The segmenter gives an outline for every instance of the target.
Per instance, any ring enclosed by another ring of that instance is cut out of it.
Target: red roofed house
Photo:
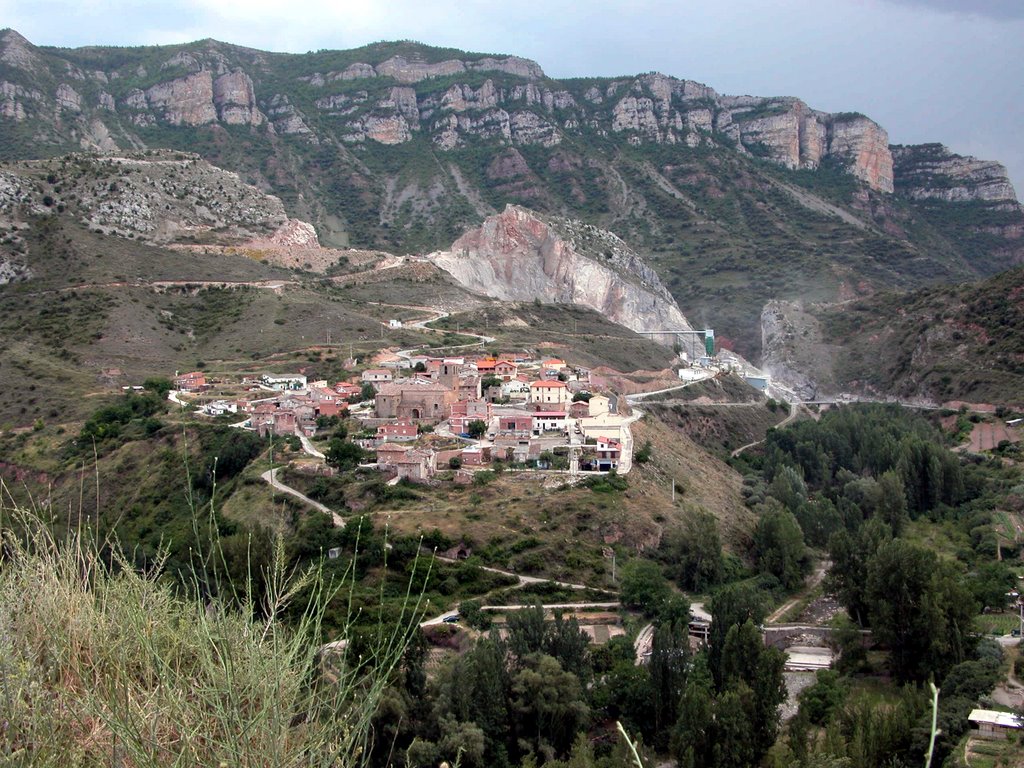
[[[509,381],[515,378],[518,372],[518,366],[515,362],[507,360],[499,360],[494,367],[494,374],[504,381]]]
[[[609,471],[617,468],[621,455],[621,444],[619,440],[609,438],[597,437],[597,469],[600,471]]]
[[[561,371],[566,367],[566,363],[562,359],[554,358],[542,361],[541,366],[543,368],[550,369],[556,371]]]
[[[497,361],[493,358],[481,358],[476,361],[476,367],[478,374],[482,376],[495,374],[496,365]]]
[[[324,387],[311,387],[309,391],[309,398],[316,409],[317,414],[323,416],[336,416],[342,411],[347,410],[348,405],[343,396],[334,390]]]
[[[407,421],[399,421],[397,422],[378,426],[377,431],[377,439],[385,442],[390,441],[405,441],[416,440],[418,433],[418,429],[416,425]]]
[[[345,382],[339,382],[334,387],[334,391],[340,396],[346,399],[361,396],[361,386]]]
[[[175,389],[187,392],[196,392],[204,390],[207,386],[204,372],[196,371],[176,376],[173,381]]]
[[[565,410],[570,400],[570,395],[565,383],[558,381],[534,381],[530,386],[530,403],[535,406],[542,407],[546,410]]]

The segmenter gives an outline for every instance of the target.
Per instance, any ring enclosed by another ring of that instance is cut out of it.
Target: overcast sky
[[[622,75],[654,70],[707,83],[723,94],[796,95],[818,110],[864,112],[888,130],[891,143],[942,142],[958,153],[998,160],[1008,166],[1019,195],[1024,189],[1024,0],[581,0],[506,0],[379,0],[311,2],[270,0],[185,0],[181,2],[148,2],[121,0],[0,0],[0,27],[11,26],[36,44],[65,46],[159,44],[210,38],[268,50],[300,52],[325,48],[349,48],[380,40],[406,39],[476,51],[516,54],[537,60],[549,76]]]

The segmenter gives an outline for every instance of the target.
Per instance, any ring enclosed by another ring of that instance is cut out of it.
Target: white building
[[[287,390],[298,390],[306,388],[307,384],[307,376],[300,374],[264,374],[261,378],[261,382],[265,385],[273,389],[282,391]]]

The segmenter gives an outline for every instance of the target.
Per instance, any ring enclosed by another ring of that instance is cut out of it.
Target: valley
[[[937,765],[1015,767],[1022,664],[1018,625],[1024,576],[1024,211],[1000,163],[957,155],[940,144],[891,145],[884,127],[858,112],[821,112],[795,97],[727,96],[701,83],[660,74],[554,80],[531,60],[399,42],[304,54],[271,53],[214,41],[140,48],[49,48],[0,30],[0,600],[0,644],[22,694],[0,704],[25,759],[110,764],[122,741],[160,766],[207,726],[228,744],[246,716],[210,726],[210,712],[258,701],[283,726],[267,741],[302,762],[348,745],[323,763],[386,766],[624,766],[856,768],[922,764],[930,735]],[[119,720],[117,695],[152,703],[179,686],[204,692],[173,704],[139,704],[157,758]],[[236,636],[248,660],[292,699],[222,672]],[[185,764],[227,764],[250,748],[199,739]],[[138,611],[156,604],[200,651],[175,645],[174,631]],[[71,648],[89,647],[104,670],[92,686]],[[1007,749],[987,749],[981,731],[1005,726]],[[145,647],[155,655],[123,665],[108,654]],[[116,627],[103,606],[108,596],[133,626]],[[80,614],[93,617],[88,639],[63,618]],[[320,727],[333,736],[290,754]],[[927,683],[940,684],[935,728]],[[164,709],[195,720],[170,727]]]

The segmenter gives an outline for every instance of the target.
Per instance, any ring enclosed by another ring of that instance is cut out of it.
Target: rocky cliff
[[[655,273],[639,256],[614,235],[577,221],[548,219],[519,206],[509,206],[500,214],[487,218],[481,226],[467,233],[454,242],[449,250],[429,254],[428,258],[469,290],[503,300],[575,304],[590,307],[611,320],[635,331],[676,330],[693,329]]]
[[[999,163],[956,154],[941,144],[927,144],[912,146],[893,146],[892,152],[898,176],[898,185],[900,192],[916,200],[935,199],[953,202],[983,201],[1017,204],[1017,197],[1004,166]]]
[[[99,69],[85,70],[57,52],[41,52],[11,29],[0,37],[0,117],[21,123],[55,113],[65,119],[64,135],[86,148],[106,150],[145,143],[134,131],[161,125],[193,127],[213,124],[263,126],[275,133],[300,136],[317,144],[333,133],[346,143],[404,144],[422,130],[440,150],[451,150],[481,138],[517,145],[557,146],[567,138],[594,132],[602,136],[617,136],[632,144],[681,144],[693,148],[703,143],[715,143],[768,157],[790,168],[816,168],[824,158],[836,158],[873,189],[892,192],[892,163],[884,130],[865,117],[822,113],[793,98],[726,97],[702,84],[654,73],[627,79],[567,85],[546,78],[539,64],[516,56],[431,59],[430,49],[392,55],[380,61],[355,60],[341,69],[315,70],[284,79],[273,72],[283,57],[206,41],[190,46],[176,46],[154,59],[114,67],[95,55]],[[302,85],[311,97],[311,115],[293,103]],[[413,89],[413,85],[440,78],[457,82],[440,89]],[[24,87],[24,80],[46,80],[47,88]]]

